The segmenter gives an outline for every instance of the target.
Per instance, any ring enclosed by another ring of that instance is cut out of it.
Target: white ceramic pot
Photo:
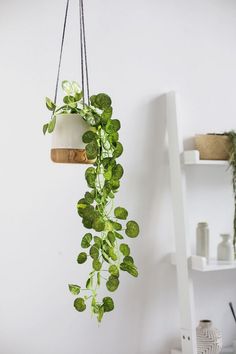
[[[64,163],[92,163],[93,161],[88,160],[86,154],[85,149],[85,145],[82,140],[83,134],[91,128],[85,120],[78,114],[61,114],[56,116],[56,124],[54,130],[52,134],[52,141],[51,158],[53,162]]]
[[[84,149],[85,145],[82,140],[82,136],[85,132],[89,130],[90,128],[87,122],[78,114],[61,114],[56,116],[56,123],[55,128],[52,134],[52,148],[56,149],[57,148],[80,149]]]
[[[197,353],[200,354],[218,354],[221,352],[222,346],[222,336],[219,330],[213,327],[212,322],[209,320],[201,320],[197,329]]]
[[[221,236],[223,240],[219,244],[217,250],[217,258],[220,262],[221,261],[233,262],[234,258],[234,249],[230,234],[223,234],[219,235]]]

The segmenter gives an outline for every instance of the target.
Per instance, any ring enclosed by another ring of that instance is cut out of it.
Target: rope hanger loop
[[[87,58],[86,36],[85,31],[84,8],[83,0],[79,0],[79,6],[80,28],[80,52],[81,72],[81,76],[83,96],[83,106],[90,104],[89,83],[88,67]],[[59,81],[60,77],[62,57],[64,46],[65,37],[68,14],[69,4],[70,0],[67,0],[66,4],[62,35],[59,56],[59,60],[56,80],[54,100],[54,104],[56,105],[57,101]],[[85,95],[87,99],[87,103],[86,104]],[[86,87],[86,96],[85,93],[85,85]]]

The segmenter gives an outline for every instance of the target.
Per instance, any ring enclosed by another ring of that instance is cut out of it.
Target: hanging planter
[[[84,24],[83,1],[80,0],[81,67],[82,85],[82,91],[76,82],[62,81],[62,87],[66,95],[63,99],[63,104],[58,107],[56,103],[58,85],[69,0],[67,0],[67,4],[63,29],[62,41],[54,102],[46,97],[46,106],[52,113],[50,121],[43,126],[43,133],[52,133],[52,160],[56,162],[90,163],[94,164],[85,170],[85,179],[89,189],[77,203],[77,211],[82,220],[83,225],[87,231],[82,236],[80,241],[82,249],[77,258],[77,263],[82,264],[90,261],[91,268],[85,283],[69,284],[69,291],[75,296],[74,307],[79,312],[83,312],[89,306],[100,323],[105,313],[112,311],[115,305],[111,296],[99,297],[99,289],[104,282],[108,292],[112,293],[117,290],[120,284],[120,275],[123,271],[134,277],[138,277],[138,270],[131,253],[131,249],[127,242],[130,239],[136,238],[139,234],[139,226],[136,221],[128,219],[128,211],[122,206],[115,206],[115,198],[119,189],[124,170],[118,159],[123,154],[123,147],[119,139],[120,121],[112,118],[113,111],[111,98],[105,92],[89,97],[88,74]],[[86,77],[86,90],[84,76]]]
[[[47,96],[46,101],[46,105],[49,110],[53,112],[53,116],[50,122],[44,125],[43,130],[45,134],[47,132],[52,133],[52,141],[51,158],[53,162],[60,163],[83,163],[87,164],[95,162],[89,159],[86,153],[85,144],[82,140],[83,134],[91,128],[86,121],[80,114],[83,109],[83,99],[82,101],[83,94],[77,83],[73,82],[63,81],[62,87],[66,95],[63,100],[64,105],[57,107]]]

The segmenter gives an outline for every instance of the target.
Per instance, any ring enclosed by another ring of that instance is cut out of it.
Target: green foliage
[[[77,262],[80,264],[82,264],[86,262],[87,258],[87,254],[85,252],[81,252],[78,256],[77,258]]]
[[[74,306],[79,313],[86,309],[86,303],[90,301],[91,312],[101,321],[105,313],[112,311],[115,307],[112,297],[104,297],[101,302],[98,298],[99,287],[105,279],[107,291],[112,292],[116,291],[120,283],[120,271],[126,272],[135,277],[139,275],[133,259],[130,255],[130,246],[122,240],[137,237],[139,233],[139,225],[134,221],[125,221],[128,217],[128,212],[124,207],[114,207],[116,195],[120,187],[120,182],[125,170],[117,159],[123,154],[123,147],[119,139],[120,121],[112,118],[113,111],[111,98],[106,93],[90,96],[90,105],[83,105],[83,93],[76,82],[62,81],[62,88],[65,93],[62,106],[56,107],[50,99],[46,98],[46,105],[52,115],[50,122],[44,125],[43,132],[53,132],[55,127],[57,114],[78,114],[88,123],[89,129],[82,136],[87,156],[90,160],[94,160],[93,166],[88,167],[85,172],[85,178],[89,189],[77,203],[77,211],[85,228],[91,230],[81,237],[81,247],[87,251],[78,254],[77,261],[80,265],[86,262],[91,264],[91,270],[83,288],[77,285],[70,284],[69,289],[72,294],[82,296],[74,300]]]
[[[90,245],[92,238],[92,234],[90,233],[86,233],[83,237],[81,243],[81,247],[84,248],[88,248]]]
[[[231,168],[232,172],[232,180],[234,199],[234,214],[233,227],[234,231],[233,242],[235,258],[236,258],[236,133],[235,131],[231,131],[223,134],[226,135],[229,137],[231,145],[231,148],[229,152],[229,164]]]
[[[114,213],[115,217],[119,219],[126,220],[128,216],[128,212],[125,208],[119,207],[118,207],[114,209]]]
[[[80,312],[83,312],[86,308],[85,300],[82,298],[77,298],[76,300],[75,298],[74,305],[75,309]]]
[[[110,297],[107,297],[103,298],[104,313],[105,312],[109,312],[113,310],[114,308],[114,303],[112,298]]]
[[[129,221],[126,225],[126,229],[125,232],[128,237],[134,238],[138,236],[139,234],[139,224],[138,226],[137,222],[133,221]]]
[[[68,285],[70,292],[74,295],[78,295],[80,292],[81,287],[77,285],[70,284]]]

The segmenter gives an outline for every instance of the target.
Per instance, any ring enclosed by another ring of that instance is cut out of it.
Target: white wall
[[[49,158],[50,138],[41,135],[41,126],[49,117],[44,105],[44,97],[53,95],[65,1],[0,0],[0,77],[1,119],[0,142],[1,153],[0,182],[0,354],[167,354],[179,336],[175,270],[166,262],[166,256],[173,248],[173,234],[167,154],[165,139],[165,123],[158,112],[157,97],[174,88],[179,94],[181,115],[186,146],[190,147],[189,138],[198,132],[221,131],[235,128],[236,107],[235,103],[236,61],[235,31],[236,2],[232,0],[120,0],[85,0],[91,87],[92,93],[107,92],[112,96],[116,115],[122,122],[121,137],[126,151],[121,159],[126,171],[118,200],[128,207],[131,216],[139,220],[142,232],[139,239],[131,242],[140,272],[138,281],[123,274],[121,285],[115,296],[117,310],[105,317],[101,327],[88,313],[78,314],[72,307],[72,298],[67,290],[67,284],[85,278],[88,269],[75,264],[83,229],[74,206],[86,189],[83,166],[57,165],[51,163]],[[214,167],[214,173],[206,166],[198,170],[193,168],[188,171],[190,199],[190,226],[193,236],[196,223],[203,219],[210,223],[213,244],[218,243],[218,232],[231,231],[232,207],[230,176],[220,167]],[[208,317],[222,330],[226,345],[236,336],[235,329],[227,305],[228,300],[235,301],[235,271],[218,274],[194,274],[196,293],[197,319]],[[79,64],[78,1],[71,0],[68,32],[62,69],[62,79],[80,79]]]

